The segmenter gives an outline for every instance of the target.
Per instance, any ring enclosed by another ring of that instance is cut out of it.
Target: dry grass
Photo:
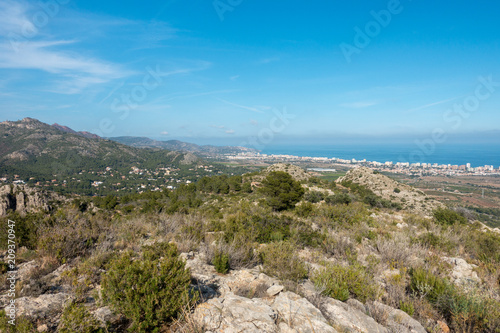
[[[412,266],[412,257],[422,258],[425,255],[426,251],[421,245],[415,244],[411,244],[409,237],[401,233],[395,233],[391,239],[381,239],[377,241],[376,248],[381,257],[382,261],[397,267],[405,267]]]

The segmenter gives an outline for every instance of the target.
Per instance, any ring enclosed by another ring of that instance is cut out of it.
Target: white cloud
[[[170,135],[169,134],[169,132],[165,131],[163,131],[159,134],[166,136]]]
[[[234,130],[230,129],[228,130],[226,130],[225,133],[229,134],[233,134],[236,132]]]

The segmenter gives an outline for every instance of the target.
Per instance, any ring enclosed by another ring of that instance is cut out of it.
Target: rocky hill
[[[263,171],[263,175],[265,175],[269,173],[270,172],[277,171],[281,171],[286,172],[292,176],[295,180],[300,181],[307,180],[312,177],[312,175],[300,167],[295,165],[282,163],[278,163],[272,165],[268,167]]]
[[[360,167],[349,170],[346,175],[337,179],[337,183],[341,184],[345,182],[351,182],[359,184],[366,187],[377,195],[387,200],[401,204],[404,209],[420,214],[430,216],[435,209],[442,206],[441,203],[429,197],[423,192],[405,184],[400,183],[384,175],[375,172],[371,169],[364,167]]]

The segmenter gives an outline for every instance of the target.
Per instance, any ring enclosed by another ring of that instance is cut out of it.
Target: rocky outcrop
[[[0,188],[0,216],[5,216],[8,210],[16,211],[23,215],[28,212],[47,211],[51,210],[50,201],[63,199],[52,193],[41,192],[40,190],[23,185],[5,185]]]
[[[72,298],[71,294],[63,293],[59,293],[55,294],[45,294],[35,298],[31,297],[23,297],[16,299],[16,316],[24,316],[28,317],[35,322],[44,322],[43,326],[50,328],[56,328],[59,321],[60,316],[65,306]]]
[[[367,315],[364,311],[366,311],[363,304],[357,301],[351,299],[346,303],[330,298],[326,298],[321,304],[322,312],[331,323],[336,327],[340,327],[345,331],[351,332],[370,333],[374,332],[381,333],[388,333],[388,330],[383,326],[378,323],[371,317]]]
[[[474,270],[477,266],[472,264],[468,264],[464,259],[460,258],[453,258],[443,257],[442,260],[452,265],[452,270],[450,275],[453,282],[458,285],[465,287],[473,286],[481,282],[481,280],[477,274]]]
[[[277,313],[268,305],[259,300],[250,299],[232,294],[228,294],[223,298],[216,298],[202,304],[197,307],[194,314],[194,318],[203,326],[204,330],[216,332],[247,332],[251,333],[268,332],[272,332],[276,330],[275,320],[277,319]]]
[[[398,203],[405,209],[414,213],[430,216],[433,210],[443,205],[441,203],[429,197],[423,192],[405,184],[400,183],[382,174],[376,173],[371,169],[364,167],[358,167],[348,171],[346,175],[337,179],[336,183],[351,182],[356,183],[366,187],[377,195],[387,200]]]
[[[384,321],[385,326],[389,329],[389,332],[416,333],[426,333],[425,328],[421,324],[406,313],[402,310],[396,309],[381,303],[377,302],[373,302],[372,304],[366,306],[369,313],[377,313],[379,320]]]
[[[282,171],[286,172],[291,175],[294,179],[298,181],[307,180],[312,177],[312,175],[308,173],[303,169],[299,167],[294,165],[281,163],[276,163],[278,164],[271,165],[262,172],[266,175],[271,172],[276,171]]]

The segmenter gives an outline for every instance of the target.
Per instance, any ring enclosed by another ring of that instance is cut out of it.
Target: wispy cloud
[[[220,98],[218,98],[218,100],[229,105],[237,107],[243,109],[258,113],[264,113],[264,112],[254,107],[250,107],[242,105],[241,105],[234,103],[228,101]]]
[[[340,104],[339,106],[347,108],[357,109],[361,108],[365,108],[377,105],[377,102],[369,101],[361,101],[359,102],[353,102]]]
[[[264,58],[259,60],[257,63],[262,65],[263,64],[268,64],[274,62],[280,61],[280,58],[278,57],[270,57],[268,58]]]
[[[34,9],[31,4],[24,2],[16,2],[9,0],[0,1],[0,68],[9,69],[16,69],[39,70],[53,75],[54,86],[45,88],[45,90],[63,93],[78,93],[90,85],[105,83],[117,78],[125,77],[133,73],[118,65],[94,58],[87,57],[68,50],[68,46],[73,46],[78,42],[74,40],[66,40],[48,39],[44,36],[39,36],[37,28],[29,19],[29,15]],[[31,31],[32,33],[28,36],[22,31]]]
[[[428,104],[417,107],[406,111],[408,113],[414,112],[417,111],[428,108],[433,106],[438,105],[445,103],[450,102],[460,97],[454,97],[452,98],[443,100]]]

